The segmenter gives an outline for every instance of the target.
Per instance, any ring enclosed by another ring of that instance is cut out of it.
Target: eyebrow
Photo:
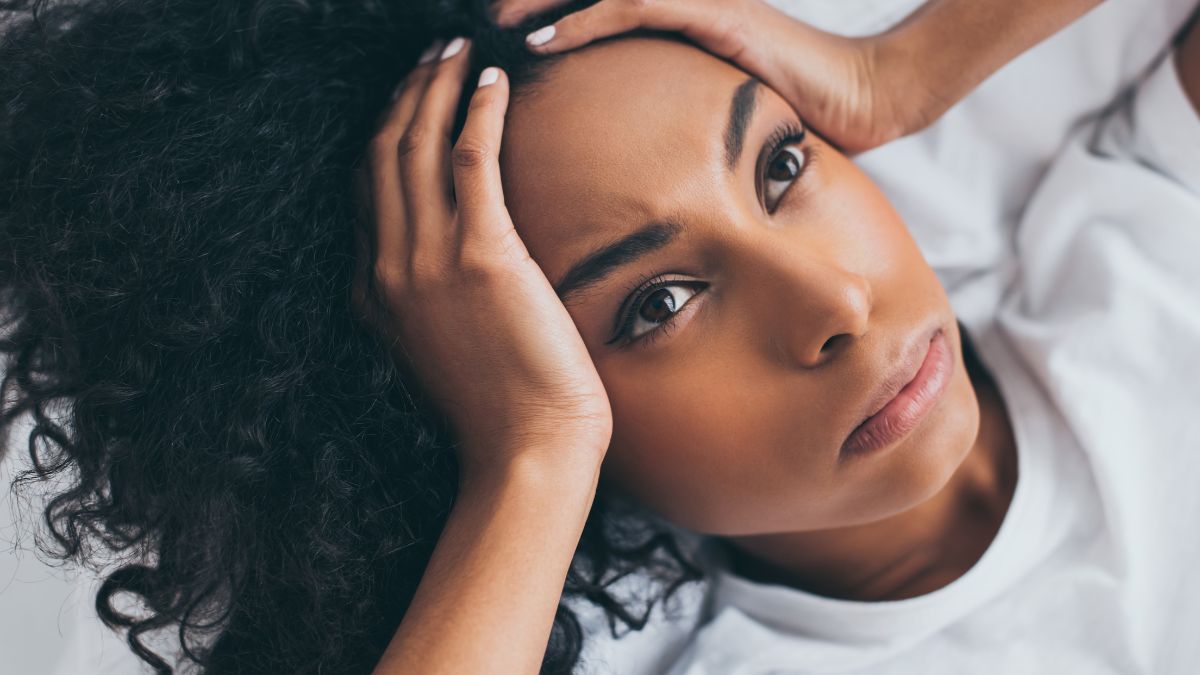
[[[672,222],[652,222],[616,241],[586,255],[568,269],[554,289],[561,302],[568,303],[585,290],[602,282],[620,267],[631,264],[648,254],[668,246],[684,229],[682,225]],[[750,77],[736,88],[733,95],[724,136],[727,166],[731,172],[739,160],[743,149],[746,130],[756,108],[756,96],[760,81],[755,77]]]
[[[744,143],[746,129],[754,113],[757,101],[757,92],[761,82],[755,77],[750,77],[735,89],[730,109],[730,114],[725,134],[725,143],[727,167],[731,171],[735,168],[740,158]]]
[[[671,243],[684,229],[682,225],[672,222],[651,222],[636,231],[589,254],[572,266],[555,287],[556,294],[564,304],[568,302],[587,288],[600,283],[617,269],[634,262],[647,254],[662,249]]]

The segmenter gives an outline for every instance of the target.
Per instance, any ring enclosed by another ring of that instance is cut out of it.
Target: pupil
[[[640,313],[644,319],[654,322],[666,320],[674,310],[674,297],[665,289],[659,289],[650,295],[642,306]],[[654,315],[648,315],[647,309],[654,310],[648,314]],[[666,311],[662,311],[665,307]]]
[[[784,152],[773,161],[768,171],[768,177],[773,180],[785,181],[796,177],[799,172],[799,163],[795,155],[789,152]]]

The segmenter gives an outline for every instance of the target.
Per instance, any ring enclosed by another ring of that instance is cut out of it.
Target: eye
[[[627,311],[620,322],[620,328],[609,344],[623,339],[627,342],[637,341],[665,327],[677,316],[681,308],[702,290],[703,284],[699,282],[669,281],[657,284],[651,283],[629,303]]]
[[[769,213],[774,211],[787,189],[801,176],[809,161],[808,153],[804,148],[797,144],[783,147],[768,161],[764,174],[763,189],[765,205]]]

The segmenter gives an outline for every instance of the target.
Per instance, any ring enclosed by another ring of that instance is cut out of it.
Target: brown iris
[[[793,153],[784,151],[775,157],[769,165],[767,171],[767,175],[770,180],[783,181],[791,180],[797,177],[800,173],[801,167],[799,159]]]
[[[665,288],[660,288],[649,295],[639,309],[639,315],[644,319],[651,322],[658,322],[665,321],[676,310],[674,296]],[[648,308],[653,315],[648,315]]]

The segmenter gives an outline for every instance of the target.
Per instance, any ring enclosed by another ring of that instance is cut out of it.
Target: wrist
[[[1170,57],[1175,59],[1175,65],[1182,87],[1198,113],[1200,113],[1200,17],[1193,20],[1186,32]]]
[[[828,32],[794,19],[761,1],[762,11],[779,14],[778,20],[768,21],[773,30],[784,31],[771,39],[765,39],[758,72],[824,137],[845,152],[856,154],[913,132],[922,127],[929,105],[918,82],[919,67],[913,61],[915,45],[911,36],[888,32],[874,36],[852,37]]]
[[[863,48],[875,74],[876,103],[891,120],[890,140],[919,132],[929,126],[948,110],[959,97],[954,90],[957,79],[945,73],[939,50],[929,42],[920,24],[902,24],[893,29],[864,40]]]
[[[593,444],[574,439],[566,439],[559,441],[524,442],[515,447],[500,443],[481,452],[460,453],[459,494],[498,495],[508,493],[522,494],[535,499],[543,497],[558,500],[584,496],[589,504],[597,486],[605,448],[596,449]]]

